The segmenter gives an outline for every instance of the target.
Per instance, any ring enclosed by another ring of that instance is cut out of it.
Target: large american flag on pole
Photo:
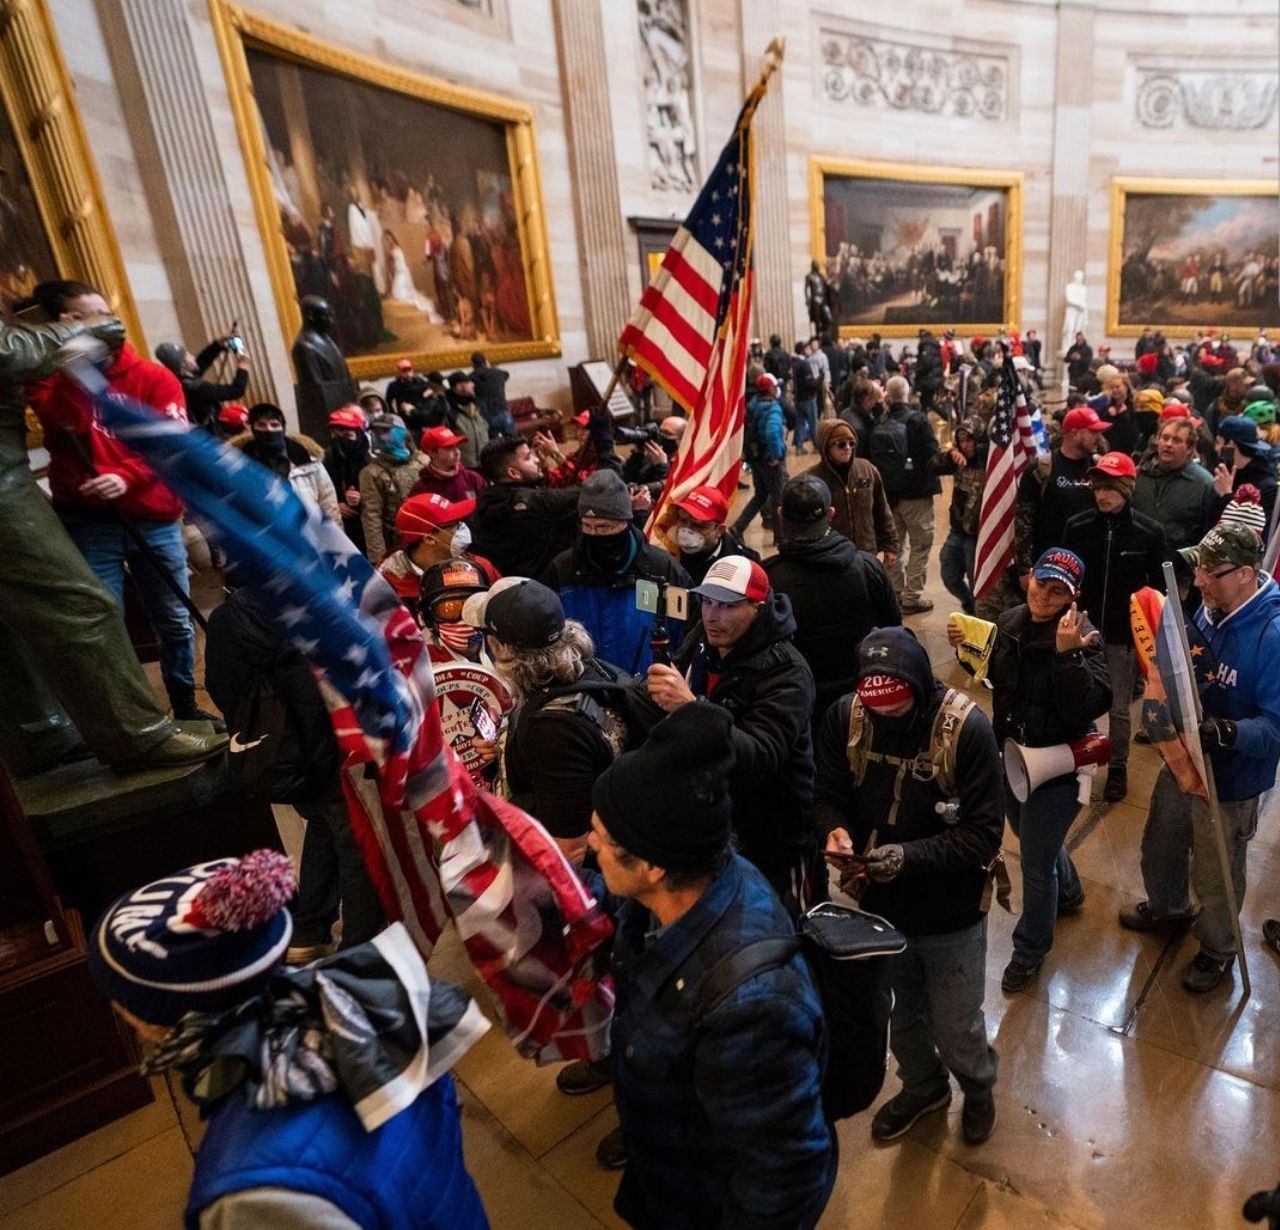
[[[716,486],[730,503],[736,493],[741,456],[744,413],[744,385],[753,294],[752,223],[754,157],[751,121],[781,57],[781,44],[773,44],[764,75],[744,103],[732,135],[619,339],[620,350],[655,380],[686,411],[689,421],[661,496],[650,517],[646,532],[674,551],[667,531],[674,519],[674,503],[700,485]]]
[[[95,396],[105,425],[146,459],[185,502],[212,541],[225,548],[237,583],[254,585],[288,639],[316,671],[345,758],[343,785],[355,834],[389,921],[402,920],[425,958],[448,921],[454,921],[472,964],[488,986],[500,1021],[521,1052],[542,1062],[604,1054],[614,995],[598,953],[613,927],[540,824],[509,803],[478,791],[443,737],[431,664],[415,620],[390,587],[336,525],[267,469],[208,436],[115,395],[104,396],[105,383],[83,358],[71,370]]]
[[[1010,353],[1006,347],[997,402],[989,429],[989,448],[976,545],[974,590],[975,596],[982,597],[997,584],[1014,558],[1014,526],[1020,477],[1038,456],[1031,412]]]

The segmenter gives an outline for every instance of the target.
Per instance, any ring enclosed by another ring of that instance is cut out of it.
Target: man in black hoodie
[[[700,699],[726,708],[733,716],[731,735],[735,761],[730,780],[734,825],[741,853],[763,873],[793,915],[811,904],[817,851],[815,833],[809,816],[814,770],[810,724],[815,686],[809,667],[791,640],[797,631],[788,597],[773,590],[761,565],[736,555],[716,560],[693,593],[702,598],[701,618],[673,657],[673,666],[650,665],[646,685],[653,720]]]
[[[818,734],[815,815],[832,862],[842,869],[842,885],[861,892],[861,906],[886,918],[909,938],[906,951],[892,959],[893,1011],[890,1043],[904,1087],[879,1110],[872,1121],[872,1137],[885,1142],[905,1134],[918,1119],[951,1103],[949,1075],[954,1073],[964,1093],[962,1132],[967,1143],[983,1143],[994,1129],[997,1056],[987,1039],[984,1013],[987,874],[999,851],[1003,827],[1001,761],[989,720],[972,701],[934,679],[927,653],[908,628],[886,628],[867,635],[858,651],[856,688],[828,709]]]
[[[858,645],[872,629],[901,624],[901,610],[884,566],[872,555],[862,551],[831,526],[835,512],[829,490],[823,480],[807,474],[788,480],[781,504],[779,552],[763,565],[774,590],[789,597],[797,629],[793,641],[811,669],[816,685],[815,725],[834,701],[851,690],[856,682]]]

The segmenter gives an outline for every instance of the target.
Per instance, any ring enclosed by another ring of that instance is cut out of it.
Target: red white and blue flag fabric
[[[736,494],[741,457],[744,414],[744,386],[753,295],[753,202],[754,160],[751,121],[767,86],[765,78],[747,97],[732,135],[619,339],[620,350],[655,380],[686,412],[689,420],[662,494],[651,515],[645,531],[675,553],[669,530],[674,521],[674,504],[698,486],[716,486],[730,503]]]
[[[453,919],[472,964],[491,990],[499,1020],[522,1053],[543,1062],[605,1054],[614,996],[599,953],[612,925],[541,825],[511,804],[476,789],[443,737],[431,664],[414,618],[341,530],[270,471],[208,436],[126,400],[103,396],[102,378],[81,362],[74,373],[95,394],[104,424],[150,463],[184,501],[211,541],[225,549],[239,583],[253,585],[269,599],[274,617],[317,674],[345,757],[344,782],[353,828],[389,921],[401,920],[426,958],[448,920]]]
[[[1010,353],[1006,348],[996,406],[989,426],[989,445],[975,556],[974,595],[980,598],[997,585],[1014,558],[1014,530],[1019,484],[1022,475],[1038,456],[1032,414]]]

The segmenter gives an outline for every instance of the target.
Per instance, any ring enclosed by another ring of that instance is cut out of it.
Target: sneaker
[[[1078,895],[1067,899],[1059,899],[1057,910],[1058,917],[1077,915],[1082,912],[1087,896],[1082,888]]]
[[[1139,728],[1133,735],[1133,742],[1137,744],[1146,745],[1151,745],[1151,737],[1145,729]]]
[[[951,1091],[949,1085],[939,1096],[923,1099],[909,1095],[904,1091],[899,1093],[877,1111],[872,1122],[871,1133],[874,1140],[884,1142],[899,1138],[911,1129],[920,1118],[927,1114],[947,1108],[951,1101]]]
[[[1108,802],[1116,802],[1124,799],[1127,794],[1127,765],[1112,765],[1109,769],[1103,795],[1104,800]]]
[[[1221,960],[1213,957],[1202,950],[1185,969],[1182,976],[1182,984],[1185,990],[1194,994],[1202,994],[1213,990],[1219,985],[1233,964],[1233,959]]]
[[[963,1138],[968,1144],[975,1145],[984,1143],[993,1133],[996,1121],[996,1108],[992,1092],[988,1090],[982,1093],[966,1096],[964,1100],[961,1121]]]
[[[610,1085],[613,1080],[613,1069],[611,1059],[607,1058],[597,1061],[574,1061],[561,1068],[556,1077],[557,1088],[563,1093],[570,1096],[579,1096],[589,1094]]]
[[[1262,933],[1265,944],[1273,950],[1276,954],[1280,956],[1280,919],[1268,919],[1263,922]]]
[[[1183,914],[1163,916],[1154,915],[1148,901],[1143,901],[1132,907],[1127,907],[1119,911],[1119,922],[1125,928],[1137,931],[1150,931],[1163,928],[1176,929],[1183,929],[1195,922],[1199,915],[1198,909]]]
[[[596,1159],[599,1166],[605,1170],[614,1171],[624,1169],[627,1162],[627,1146],[620,1126],[606,1135],[599,1143],[596,1150]]]
[[[931,611],[934,606],[931,600],[924,598],[919,599],[904,601],[901,608],[903,615],[909,615]]]
[[[1042,963],[1028,963],[1015,955],[1010,961],[1003,972],[1001,982],[1002,990],[1008,993],[1015,993],[1023,991],[1035,981],[1040,971]]]

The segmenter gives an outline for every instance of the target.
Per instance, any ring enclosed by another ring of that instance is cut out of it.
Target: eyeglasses
[[[1207,580],[1215,581],[1221,579],[1245,566],[1243,565],[1237,565],[1213,573],[1209,572],[1201,566],[1197,566],[1194,571],[1197,574]]]

